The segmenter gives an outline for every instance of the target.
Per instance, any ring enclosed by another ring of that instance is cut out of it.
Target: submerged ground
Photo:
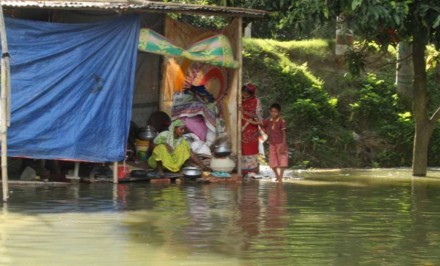
[[[436,265],[440,263],[440,172],[431,171],[428,178],[416,179],[410,178],[410,171],[405,169],[388,169],[384,170],[332,170],[312,172],[294,172],[294,177],[279,186],[267,179],[240,184],[174,185],[144,184],[140,183],[113,185],[105,184],[48,186],[12,186],[10,202],[0,207],[0,265]]]

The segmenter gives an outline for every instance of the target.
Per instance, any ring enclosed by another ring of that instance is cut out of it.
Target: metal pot
[[[229,156],[231,153],[232,152],[230,146],[227,144],[223,143],[217,146],[216,145],[214,152],[215,156],[222,157]]]
[[[186,177],[192,178],[196,178],[201,177],[202,173],[201,169],[197,167],[184,167],[182,170],[183,175]]]
[[[149,141],[154,139],[157,135],[153,128],[150,126],[145,127],[147,128],[141,128],[139,131],[138,136],[137,134],[138,139],[143,140],[147,140]]]

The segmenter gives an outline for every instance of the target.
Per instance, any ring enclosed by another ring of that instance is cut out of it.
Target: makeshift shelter
[[[159,109],[171,113],[172,95],[182,89],[185,82],[189,82],[193,85],[205,85],[216,98],[217,108],[221,109],[226,131],[231,137],[234,152],[240,157],[240,110],[242,17],[263,17],[267,12],[249,9],[169,3],[153,1],[90,1],[86,2],[58,1],[1,1],[7,17],[51,22],[32,22],[13,19],[6,19],[7,29],[15,32],[7,37],[17,46],[11,48],[13,75],[18,68],[27,68],[23,77],[12,77],[12,91],[17,83],[22,90],[13,98],[11,128],[16,134],[10,134],[11,148],[8,155],[47,159],[62,159],[92,161],[121,161],[128,132],[129,118],[143,125],[150,113]],[[197,29],[166,17],[164,13],[178,13],[223,16],[231,17],[231,24],[224,29],[216,32]],[[14,58],[13,49],[23,49],[29,36],[34,37],[33,43],[27,43],[29,53],[23,53]],[[68,82],[71,72],[87,73],[88,68],[90,73]],[[82,45],[95,44],[82,50],[71,38],[83,39]],[[44,59],[57,56],[57,65],[45,65]],[[39,39],[49,36],[54,38],[40,47]],[[93,121],[101,123],[95,128],[82,128],[86,124],[90,125]],[[52,51],[41,51],[50,44],[54,45]],[[76,63],[84,61],[86,57],[93,58],[85,65]],[[111,57],[115,60],[110,66],[107,61],[101,59]],[[50,89],[64,83],[62,91]],[[86,94],[74,90],[78,87],[86,88]],[[101,73],[92,73],[97,68],[106,70]],[[29,64],[29,58],[42,64]],[[71,31],[62,30],[56,27],[69,27]],[[111,153],[103,152],[106,147],[111,147]],[[26,77],[30,72],[34,75],[31,80]],[[100,47],[96,47],[96,38],[103,38],[98,41]],[[137,50],[132,49],[134,42],[138,44]],[[59,46],[60,42],[68,45],[64,48]],[[117,55],[111,52],[112,48],[118,51]],[[76,30],[82,27],[88,27],[81,31]],[[118,113],[115,107],[124,111]],[[113,18],[112,22],[102,22]],[[64,111],[59,113],[61,106]]]

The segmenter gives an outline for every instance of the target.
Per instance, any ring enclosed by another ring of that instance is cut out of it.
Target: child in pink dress
[[[284,120],[280,115],[281,111],[281,105],[275,103],[270,106],[270,118],[263,121],[263,126],[268,136],[269,148],[269,164],[275,174],[277,182],[282,182],[284,172],[288,165],[288,158],[286,136],[286,124]]]

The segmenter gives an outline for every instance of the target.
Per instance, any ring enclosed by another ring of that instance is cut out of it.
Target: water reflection
[[[253,183],[251,184],[240,188],[240,192],[238,201],[239,217],[240,217],[238,222],[241,227],[241,231],[244,236],[243,246],[242,249],[247,250],[251,247],[251,243],[255,242],[254,238],[259,235],[260,219],[262,208],[259,195],[259,187],[257,183]]]
[[[8,233],[4,227],[0,226],[0,265],[5,265],[11,263],[10,259],[7,255],[7,252],[6,241],[8,238]],[[1,211],[0,220],[0,225],[5,223],[8,222],[8,207],[7,203],[4,203]]]
[[[195,265],[262,265],[320,265],[324,264],[343,265],[366,264],[373,265],[440,264],[440,182],[409,178],[391,182],[388,177],[366,179],[366,173],[346,172],[336,172],[325,176],[321,174],[306,176],[305,180],[291,183],[279,184],[267,182],[253,182],[241,185],[229,184],[194,185],[128,184],[111,185],[103,184],[52,187],[48,186],[12,186],[13,193],[9,205],[3,205],[0,214],[0,265],[100,265],[104,264],[115,265]],[[386,173],[371,171],[370,175],[388,176]]]
[[[267,208],[265,220],[265,226],[266,230],[269,234],[269,239],[273,237],[273,241],[274,245],[284,246],[286,239],[286,235],[284,234],[285,228],[287,228],[288,223],[286,207],[287,205],[287,195],[283,184],[277,184],[269,190],[268,197]]]

